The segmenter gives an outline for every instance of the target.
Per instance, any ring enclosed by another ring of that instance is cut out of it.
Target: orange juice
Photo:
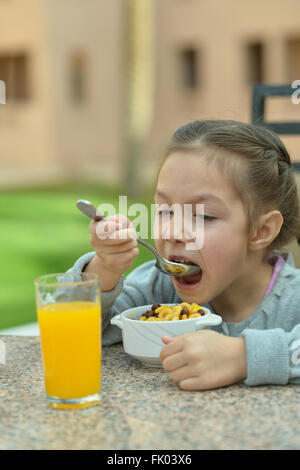
[[[70,302],[54,303],[40,307],[37,312],[41,337],[41,344],[45,376],[46,391],[47,395],[64,399],[74,399],[99,393],[101,382],[101,307],[95,303],[84,301],[74,301]]]

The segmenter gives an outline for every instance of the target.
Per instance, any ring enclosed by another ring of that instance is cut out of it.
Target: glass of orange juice
[[[101,379],[101,309],[99,277],[95,274],[85,273],[61,273],[42,276],[34,280],[36,291],[37,314],[40,332],[41,347],[45,379],[45,386],[48,404],[55,408],[73,409],[90,406],[98,403],[100,399]]]

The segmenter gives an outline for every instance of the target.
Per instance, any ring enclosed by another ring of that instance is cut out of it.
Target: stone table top
[[[75,410],[54,410],[46,403],[39,337],[1,336],[1,340],[5,343],[6,355],[5,365],[0,363],[0,449],[94,449],[127,450],[153,449],[157,450],[240,449],[300,449],[299,423],[300,419],[300,385],[249,387],[243,384],[207,391],[182,391],[169,377],[163,369],[147,368],[126,354],[120,344],[103,348],[101,401],[97,406]]]

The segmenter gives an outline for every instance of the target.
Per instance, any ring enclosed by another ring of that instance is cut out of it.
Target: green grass
[[[33,280],[40,275],[59,272],[64,272],[72,266],[78,257],[87,252],[93,250],[89,242],[88,219],[78,211],[75,205],[76,201],[81,198],[90,200],[96,205],[103,203],[111,203],[118,209],[118,200],[119,194],[124,194],[120,188],[113,188],[102,185],[69,183],[61,186],[27,189],[9,190],[0,192],[0,218],[1,222],[0,241],[1,262],[0,283],[0,329],[36,321],[34,284]],[[135,260],[132,267],[126,274],[142,263],[154,258],[147,250],[141,247],[139,256]],[[149,206],[152,202],[150,192],[146,197],[133,201],[128,198],[128,205],[134,202],[141,202]]]

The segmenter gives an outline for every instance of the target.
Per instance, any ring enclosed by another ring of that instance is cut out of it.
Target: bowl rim
[[[128,311],[141,308],[146,307],[154,304],[147,304],[149,305],[133,307],[129,309],[125,310],[120,314],[123,318],[125,320],[129,320],[132,322],[136,322],[139,324],[149,324],[153,325],[170,324],[170,323],[175,324],[175,322],[178,324],[177,322],[181,320],[168,320],[156,322],[157,321],[147,321],[141,322],[140,319],[135,319],[129,318],[125,315]],[[200,317],[193,318],[183,320],[186,322],[191,322],[197,320],[201,320],[201,318],[207,318],[207,316],[216,315],[214,316],[219,316],[210,311],[207,307],[201,307],[203,306],[200,307],[204,309],[208,312],[206,314]],[[161,304],[164,305],[172,306],[174,305],[178,305],[178,303],[169,303],[167,304]]]

